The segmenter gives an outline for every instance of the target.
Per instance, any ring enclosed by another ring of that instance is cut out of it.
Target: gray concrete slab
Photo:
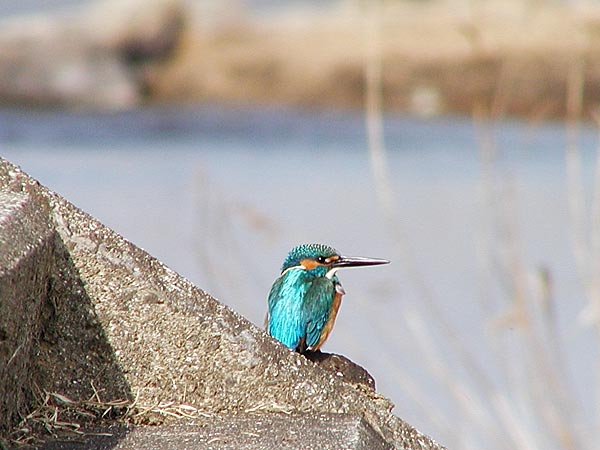
[[[324,414],[315,415],[305,414],[281,415],[283,414],[261,415],[249,414],[218,418],[201,426],[188,424],[151,427],[144,427],[95,430],[100,433],[113,435],[92,436],[76,441],[50,442],[43,446],[43,450],[66,450],[114,448],[120,450],[143,450],[220,449],[225,450],[254,449],[277,450],[281,449],[330,450],[350,449],[363,450],[385,450],[393,447],[384,441],[360,416]]]

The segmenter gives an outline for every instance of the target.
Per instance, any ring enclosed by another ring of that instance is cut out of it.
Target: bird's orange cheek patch
[[[315,261],[310,259],[305,259],[301,261],[301,266],[307,270],[311,270],[315,268],[320,264]]]

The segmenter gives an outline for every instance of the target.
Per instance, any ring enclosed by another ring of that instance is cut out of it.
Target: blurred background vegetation
[[[139,103],[217,101],[274,103],[307,106],[363,108],[365,93],[364,73],[365,55],[374,42],[369,31],[373,5],[377,5],[377,42],[382,74],[383,109],[426,115],[450,113],[472,114],[474,110],[489,110],[495,115],[518,115],[537,120],[563,117],[568,113],[567,87],[571,78],[581,77],[586,94],[583,101],[587,118],[600,97],[600,12],[596,1],[463,0],[309,1],[216,1],[154,0],[140,7],[138,2],[63,0],[18,2],[6,0],[0,10],[6,18],[0,38],[0,102],[7,104],[126,106]],[[27,11],[37,13],[22,18]]]
[[[600,91],[600,1],[505,0],[253,0],[224,2],[212,0],[4,0],[0,7],[0,153],[261,326],[269,287],[287,250],[301,241],[326,241],[345,253],[388,258],[395,263],[375,274],[340,274],[349,293],[326,351],[343,353],[370,369],[382,392],[397,404],[395,413],[452,449],[593,449],[599,447],[600,227],[600,160],[597,153]]]

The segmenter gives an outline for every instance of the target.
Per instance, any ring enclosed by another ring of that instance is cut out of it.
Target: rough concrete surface
[[[112,446],[116,449],[149,449],[177,450],[183,448],[232,450],[236,449],[259,448],[272,450],[301,448],[307,450],[335,450],[346,449],[369,450],[384,450],[392,448],[360,416],[327,414],[295,414],[291,415],[279,414],[262,415],[245,414],[219,418],[209,426],[171,425],[140,429],[128,429],[124,427],[113,430],[113,436],[97,436],[90,440],[50,442],[43,446],[43,450],[63,450],[100,449]],[[116,439],[120,435],[122,440]]]
[[[81,432],[80,427],[126,425],[104,448],[135,448],[178,447],[173,439],[191,439],[189,448],[229,448],[207,442],[214,438],[235,443],[244,432],[250,448],[377,448],[434,449],[443,448],[392,414],[392,404],[369,387],[364,374],[357,378],[338,376],[344,365],[337,359],[330,371],[287,349],[257,327],[56,194],[43,187],[8,162],[0,159],[0,255],[8,255],[0,259],[0,369],[3,375],[0,385],[0,436],[23,439],[38,426],[60,436],[65,431]],[[302,421],[316,428],[300,434]],[[173,430],[184,423],[190,426],[184,434]],[[339,439],[347,440],[346,447],[338,447]]]
[[[52,247],[55,233],[50,225],[47,206],[43,207],[43,202],[38,206],[28,194],[0,190],[0,276],[2,281],[0,287],[0,430],[8,428],[17,418],[17,412],[24,409],[31,400],[27,387],[31,382],[31,354],[33,350],[35,338],[40,334],[41,322],[40,318],[44,304],[53,256]]]

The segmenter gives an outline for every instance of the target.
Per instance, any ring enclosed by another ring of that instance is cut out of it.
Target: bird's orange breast
[[[335,320],[341,304],[342,297],[344,293],[343,288],[339,284],[336,288],[335,295],[333,301],[329,318],[327,322],[323,328],[320,338],[316,345],[310,349],[314,351],[321,349],[320,348],[327,339],[333,328]]]

